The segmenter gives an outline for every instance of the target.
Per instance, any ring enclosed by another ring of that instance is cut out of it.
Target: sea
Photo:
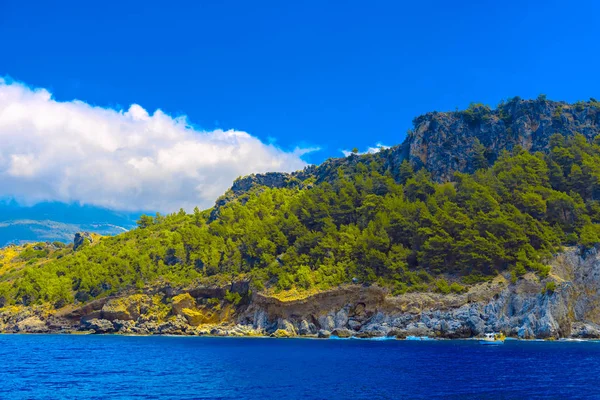
[[[504,345],[484,346],[473,340],[410,341],[390,340],[383,341],[350,339],[344,340],[186,337],[97,335],[12,335],[0,335],[0,399],[325,399],[600,399],[600,342],[580,342],[506,341]]]

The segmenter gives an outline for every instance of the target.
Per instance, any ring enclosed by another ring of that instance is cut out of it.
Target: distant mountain
[[[53,241],[70,242],[77,231],[88,231],[104,235],[113,235],[127,231],[135,226],[135,222],[139,217],[141,213],[121,213],[97,207],[53,202],[40,203],[34,206],[26,207],[11,201],[0,203],[0,246],[12,243],[16,244],[35,241]]]

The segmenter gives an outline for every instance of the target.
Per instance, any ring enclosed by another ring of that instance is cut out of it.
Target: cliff
[[[502,104],[493,110],[484,105],[473,105],[465,111],[449,112],[432,112],[416,118],[413,131],[404,142],[411,162],[418,167],[425,167],[439,181],[451,180],[453,172],[473,172],[477,167],[477,154],[482,150],[486,161],[491,165],[503,150],[510,150],[516,146],[520,146],[531,152],[548,150],[550,137],[557,133],[568,136],[580,133],[590,140],[600,133],[600,103],[594,100],[573,104],[545,100],[541,98],[536,100],[524,100],[517,98]],[[477,149],[477,141],[484,147]]]
[[[239,178],[228,192],[216,202],[217,208],[253,189],[262,186],[276,188],[306,187],[303,182],[310,178],[316,183],[334,181],[337,177],[339,168],[353,170],[358,163],[371,164],[377,162],[381,174],[388,172],[399,182],[401,178],[400,166],[404,160],[409,160],[414,169],[424,168],[431,173],[435,181],[442,182],[452,180],[454,172],[472,173],[479,168],[491,166],[503,150],[511,151],[517,145],[531,152],[548,152],[550,136],[558,133],[568,137],[580,132],[590,141],[600,134],[600,102],[594,99],[573,104],[547,100],[542,97],[535,100],[524,100],[516,97],[494,109],[482,104],[472,104],[467,110],[450,112],[430,112],[413,119],[413,127],[402,144],[382,150],[375,154],[353,155],[343,158],[331,158],[317,166],[311,166],[293,173],[277,173],[255,174]]]
[[[216,335],[245,336],[269,335],[275,337],[310,336],[327,337],[332,334],[344,337],[372,337],[391,336],[403,338],[409,335],[449,338],[463,338],[479,336],[488,331],[501,331],[512,337],[525,338],[600,338],[600,255],[595,248],[582,253],[579,248],[570,248],[554,257],[550,277],[542,280],[530,273],[512,283],[501,275],[490,282],[474,285],[465,294],[409,293],[394,297],[385,289],[375,286],[348,285],[296,299],[288,300],[259,293],[251,294],[247,283],[238,283],[225,287],[200,287],[174,292],[166,288],[143,294],[124,295],[96,300],[80,308],[66,307],[57,311],[41,308],[8,307],[0,310],[0,332],[72,332],[79,331],[95,333]]]

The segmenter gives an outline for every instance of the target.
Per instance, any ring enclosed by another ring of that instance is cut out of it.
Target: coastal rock
[[[387,335],[389,337],[394,337],[398,339],[405,339],[408,335],[406,331],[407,330],[393,328],[393,329],[390,330]]]
[[[115,328],[112,322],[106,319],[102,319],[95,318],[83,322],[83,326],[87,329],[93,330],[96,333],[109,333],[114,332]]]
[[[405,331],[407,336],[431,336],[434,334],[433,333],[424,323],[421,322],[417,323],[412,323],[408,325]]]
[[[600,325],[595,324],[591,323],[575,323],[572,328],[572,332],[571,336],[575,338],[590,339],[596,339],[600,338]]]
[[[175,315],[182,315],[183,309],[191,309],[195,308],[196,304],[195,299],[188,293],[184,293],[173,297],[172,302],[172,313]]]
[[[17,323],[17,329],[19,332],[34,333],[43,333],[48,332],[48,328],[45,322],[40,319],[39,317],[35,316],[31,316]]]
[[[141,315],[146,313],[150,307],[152,302],[149,296],[141,294],[113,299],[110,300],[104,304],[101,310],[102,318],[111,321],[119,320],[128,321],[126,320],[132,321],[137,320]]]
[[[159,325],[157,329],[158,333],[162,334],[171,335],[179,335],[183,334],[188,330],[189,326],[185,318],[179,315],[177,317],[173,318],[168,321],[164,323]]]
[[[158,333],[158,323],[154,321],[145,321],[140,323],[136,326],[138,333],[143,334],[149,334]]]
[[[133,321],[127,320],[116,320],[112,322],[115,329],[118,333],[124,334],[128,334],[135,333],[135,324]]]
[[[317,335],[319,339],[320,338],[329,338],[331,336],[331,332],[323,329],[322,329],[320,330],[319,330]]]
[[[230,336],[262,336],[264,332],[257,330],[253,329],[253,327],[249,325],[240,325],[238,324],[231,329],[227,331],[227,335]]]
[[[344,328],[347,326],[349,318],[348,317],[348,311],[344,308],[340,310],[335,314],[334,322],[335,328]]]
[[[295,336],[292,334],[287,330],[282,329],[278,329],[270,335],[270,337],[277,338],[289,338]]]
[[[261,309],[259,309],[254,312],[253,321],[253,327],[254,329],[265,330],[268,326],[269,325],[268,320],[268,315],[266,311]]]
[[[219,328],[213,328],[212,330],[211,328],[210,334],[213,336],[227,336],[227,331],[223,329]]]
[[[350,329],[356,331],[360,330],[361,326],[362,326],[361,323],[354,319],[350,319],[347,324]]]
[[[281,332],[286,332],[287,337],[291,337],[296,335],[296,330],[293,324],[289,321],[285,319],[279,319],[277,325],[276,332],[280,331]]]
[[[335,328],[335,321],[332,315],[323,315],[318,318],[319,327],[320,326],[322,330],[331,331]]]
[[[309,324],[306,320],[302,320],[299,327],[298,332],[299,335],[308,335],[313,333]]]
[[[353,336],[354,334],[354,332],[344,328],[335,328],[331,333],[332,336],[336,336],[340,338],[349,338]]]
[[[371,319],[368,323],[362,326],[359,333],[364,337],[377,337],[386,336],[391,329],[391,328],[388,324],[389,317],[383,312],[377,312]]]

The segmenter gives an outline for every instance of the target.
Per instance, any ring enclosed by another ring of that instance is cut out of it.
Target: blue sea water
[[[277,339],[233,338],[89,336],[68,335],[0,335],[0,399],[330,399],[417,399],[434,398],[463,399],[600,398],[600,343],[529,342],[507,341],[503,346],[482,346],[473,341],[394,341]]]

